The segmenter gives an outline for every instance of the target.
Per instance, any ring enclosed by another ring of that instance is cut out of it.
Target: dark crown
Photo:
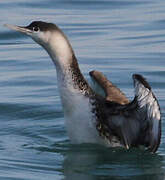
[[[56,25],[52,23],[49,23],[41,21],[33,21],[31,24],[26,27],[27,28],[31,30],[34,30],[35,28],[39,28],[41,32],[42,31],[50,31],[58,29]]]

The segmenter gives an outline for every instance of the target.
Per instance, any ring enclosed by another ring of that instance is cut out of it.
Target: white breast
[[[61,72],[58,72],[61,70],[57,70],[59,90],[63,107],[64,111],[64,114],[66,122],[66,126],[69,137],[72,143],[98,143],[101,139],[96,129],[96,127],[94,115],[91,110],[92,110],[92,108],[88,97],[84,96],[82,92],[81,92],[77,89],[75,89],[73,84],[73,80],[72,80],[69,72],[67,72],[67,79],[66,77],[64,78]]]
[[[68,91],[68,89],[63,88],[61,96],[62,100],[63,107],[64,109],[64,113],[66,121],[66,126],[68,133],[69,136],[72,143],[99,143],[99,140],[100,138],[97,131],[96,130],[95,119],[93,114],[91,110],[92,110],[91,107],[89,100],[90,99],[86,97],[79,92],[76,92],[76,90],[72,91]]]

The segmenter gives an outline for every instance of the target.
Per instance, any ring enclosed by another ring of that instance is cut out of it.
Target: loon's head
[[[72,58],[73,54],[73,51],[71,46],[67,38],[63,32],[54,24],[41,21],[33,21],[30,25],[23,27],[24,26],[20,26],[5,24],[5,26],[11,29],[22,33],[29,36],[36,42],[46,49],[48,53],[51,57],[56,64],[56,61],[62,61],[66,64],[68,60]]]
[[[48,44],[50,39],[51,38],[53,33],[61,32],[61,31],[55,24],[51,23],[49,23],[41,21],[33,21],[30,25],[23,27],[24,26],[19,26],[6,24],[4,25],[11,29],[16,31],[20,32],[29,36],[35,41],[39,44],[43,46]]]

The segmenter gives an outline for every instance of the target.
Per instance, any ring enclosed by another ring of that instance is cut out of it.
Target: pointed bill
[[[29,35],[32,34],[32,31],[29,29],[25,27],[15,26],[17,25],[4,24],[5,27],[9,27],[8,28],[22,33],[25,34]]]

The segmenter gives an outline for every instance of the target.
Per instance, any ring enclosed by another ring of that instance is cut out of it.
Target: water
[[[165,99],[164,91],[165,87],[165,70],[164,66],[165,62],[165,2],[162,0],[103,0],[80,1],[72,0],[46,0],[28,0],[6,0],[0,2],[0,75],[0,180],[82,180],[123,179],[160,180],[165,179],[165,139],[164,135]],[[159,149],[156,154],[152,154],[136,149],[127,150],[117,149],[109,149],[94,145],[71,145],[66,133],[64,122],[64,118],[57,87],[56,74],[53,64],[45,51],[31,40],[31,39],[3,27],[4,23],[20,25],[28,25],[33,20],[42,20],[56,23],[62,28],[69,38],[79,61],[81,70],[88,80],[88,72],[94,69],[101,71],[111,80],[124,91],[129,98],[133,98],[132,73],[138,73],[143,74],[149,81],[159,101],[161,107],[163,128],[161,144]]]

